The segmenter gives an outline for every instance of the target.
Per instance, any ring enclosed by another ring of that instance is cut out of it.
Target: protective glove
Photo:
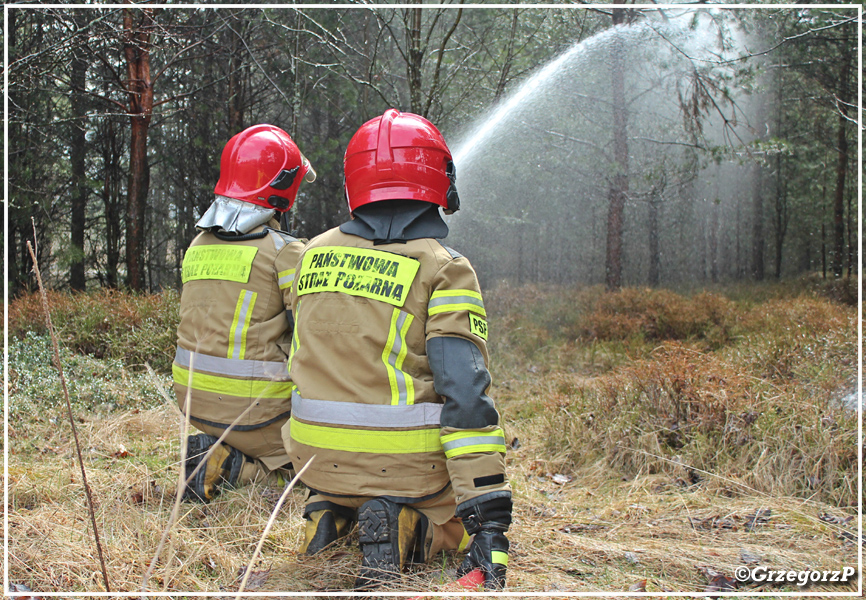
[[[484,590],[500,590],[505,586],[508,557],[509,542],[505,536],[503,531],[497,528],[486,526],[479,531],[475,533],[468,554],[457,571],[458,579],[476,568],[480,568],[484,575]]]
[[[511,522],[512,502],[509,496],[458,507],[457,514],[461,519],[468,534],[474,536],[468,553],[457,572],[458,579],[476,568],[480,568],[484,575],[484,590],[500,590],[505,586],[508,560],[509,542],[505,534]]]

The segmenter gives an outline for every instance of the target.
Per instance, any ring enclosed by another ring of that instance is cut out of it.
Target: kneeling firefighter
[[[352,220],[311,240],[303,251],[294,284],[293,309],[296,319],[289,369],[294,382],[292,418],[282,431],[290,457],[297,468],[316,456],[301,478],[310,491],[305,509],[306,529],[302,550],[311,555],[347,533],[357,520],[363,560],[355,588],[364,589],[397,577],[406,562],[424,562],[440,550],[463,549],[474,535],[460,574],[482,567],[487,589],[500,589],[505,583],[509,543],[505,534],[511,522],[512,498],[505,474],[505,443],[497,412],[487,392],[491,381],[487,368],[487,316],[476,275],[467,258],[439,242],[449,231],[439,212],[441,206],[449,215],[459,207],[452,156],[438,129],[421,116],[390,110],[363,125],[351,139],[344,157],[345,187]]]
[[[313,181],[316,174],[289,135],[278,127],[264,124],[253,126],[232,137],[223,150],[215,200],[195,226],[201,231],[184,254],[177,351],[173,366],[174,387],[182,411],[188,399],[191,423],[203,433],[189,437],[185,467],[188,477],[227,428],[248,410],[213,452],[183,493],[186,499],[211,501],[223,485],[236,485],[271,476],[278,480],[288,474],[291,465],[279,432],[290,416],[292,384],[286,369],[293,328],[290,294],[295,268],[304,244],[281,230],[276,214],[286,212],[293,205],[302,180]]]

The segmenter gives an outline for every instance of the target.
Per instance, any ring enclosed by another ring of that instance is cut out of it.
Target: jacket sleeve
[[[493,401],[487,394],[491,381],[487,366],[487,317],[476,275],[467,259],[460,255],[444,265],[435,276],[428,305],[426,332],[427,353],[436,392],[444,398],[440,437],[447,459],[447,466],[458,505],[511,496],[510,488],[505,476],[505,439]]]

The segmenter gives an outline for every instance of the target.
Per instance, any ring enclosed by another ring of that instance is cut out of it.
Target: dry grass
[[[739,481],[721,479],[712,485],[688,485],[686,469],[658,475],[641,474],[626,481],[614,476],[604,464],[589,465],[580,470],[563,469],[563,458],[546,452],[540,439],[544,432],[538,423],[524,422],[509,427],[509,432],[525,442],[509,456],[509,471],[516,498],[509,580],[509,591],[590,592],[626,590],[645,579],[647,592],[704,591],[708,580],[698,569],[705,566],[731,575],[743,550],[760,557],[769,567],[792,569],[834,569],[857,563],[857,545],[839,536],[853,527],[821,521],[825,512],[841,518],[855,513],[814,501],[749,492]],[[137,591],[170,512],[177,465],[170,460],[179,453],[176,411],[163,407],[83,424],[81,438],[91,457],[87,473],[94,491],[110,579],[116,591]],[[90,537],[82,491],[67,439],[44,432],[53,449],[10,456],[10,578],[38,592],[101,590],[101,580]],[[211,505],[185,504],[151,582],[151,591],[235,591],[279,492],[256,484],[228,492]],[[360,558],[356,535],[320,557],[299,556],[303,492],[294,490],[273,527],[248,587],[250,591],[310,592],[350,590]],[[435,563],[414,569],[393,591],[441,590],[452,580],[459,557],[449,556]],[[143,465],[137,452],[156,452],[167,460],[164,470]],[[768,522],[747,530],[748,517],[765,508],[773,511]],[[553,473],[575,478],[570,484],[555,483]],[[852,587],[811,587],[809,591],[843,591]]]
[[[770,568],[827,570],[857,563],[856,516],[856,418],[833,403],[857,366],[851,357],[854,309],[815,297],[773,298],[746,304],[717,298],[712,318],[703,318],[689,298],[656,296],[643,308],[628,300],[629,319],[639,323],[679,305],[679,324],[659,340],[630,332],[591,338],[579,324],[600,310],[601,291],[590,289],[564,294],[557,289],[504,290],[489,302],[502,315],[493,319],[494,391],[509,437],[520,441],[508,455],[509,475],[515,494],[515,522],[510,532],[509,592],[622,592],[644,585],[648,593],[705,591],[709,569],[729,576],[751,556]],[[169,377],[145,378],[118,363],[66,354],[78,379],[72,390],[111,583],[115,591],[137,592],[170,515],[178,469],[180,418],[156,388],[169,389]],[[99,591],[102,584],[68,427],[59,411],[50,371],[41,370],[40,337],[14,346],[9,447],[9,581],[29,586],[35,593]],[[226,492],[212,505],[184,504],[150,583],[151,591],[231,593],[236,590],[281,491],[254,484]],[[247,584],[248,592],[324,592],[350,590],[360,561],[356,533],[317,557],[301,556],[303,490],[293,490],[275,522]],[[450,592],[459,556],[448,555],[412,570],[388,590]],[[857,584],[811,586],[808,593],[852,591]],[[800,591],[790,585],[740,588],[757,592]],[[605,310],[626,300],[605,298]],[[626,323],[612,311],[612,322]],[[724,331],[714,338],[701,332]]]

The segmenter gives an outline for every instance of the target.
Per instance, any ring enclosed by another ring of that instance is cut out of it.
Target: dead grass
[[[739,481],[722,478],[713,485],[688,484],[686,470],[621,479],[602,462],[571,470],[561,455],[549,454],[539,440],[538,422],[521,421],[509,427],[509,433],[525,442],[509,455],[509,471],[516,498],[509,577],[509,591],[587,592],[622,591],[645,579],[647,592],[703,591],[708,581],[699,569],[706,567],[729,574],[742,562],[741,550],[760,557],[772,569],[835,569],[857,563],[856,545],[840,535],[851,535],[852,525],[821,521],[826,512],[842,520],[855,512],[807,499],[751,493]],[[116,591],[137,591],[169,515],[177,466],[172,461],[179,451],[175,410],[162,407],[83,425],[82,440],[89,453],[88,476],[93,488],[111,582]],[[52,438],[58,444],[53,452],[14,453],[10,458],[10,578],[40,593],[100,591],[101,579],[93,552],[81,487],[67,440]],[[211,505],[185,504],[151,583],[151,591],[235,591],[279,492],[255,485],[227,492]],[[319,557],[299,556],[303,491],[294,491],[275,524],[248,585],[250,591],[323,592],[350,589],[360,560],[356,534]],[[413,569],[393,591],[442,590],[452,579],[460,557],[448,556],[432,564]],[[165,467],[156,470],[138,460],[150,448],[160,453]],[[766,508],[772,511],[767,521],[748,529],[749,517]],[[849,590],[853,587],[810,587],[809,592]],[[751,591],[797,591],[796,587],[751,589]],[[568,484],[555,483],[554,474],[574,478]]]
[[[683,339],[569,339],[563,324],[579,322],[579,314],[593,314],[600,292],[593,288],[565,297],[559,291],[532,288],[524,298],[517,289],[496,297],[502,317],[493,317],[495,396],[510,440],[517,439],[506,460],[515,496],[508,592],[610,592],[644,589],[649,593],[704,592],[711,571],[731,576],[735,567],[755,558],[770,568],[830,570],[857,563],[856,505],[856,418],[833,403],[855,369],[852,308],[810,296],[728,305],[723,299],[726,342],[716,345],[690,333]],[[115,591],[137,592],[169,517],[177,478],[180,424],[176,409],[160,398],[156,385],[169,389],[169,378],[146,380],[116,363],[105,373],[106,361],[69,355],[82,382],[77,417],[112,587]],[[37,593],[99,591],[102,584],[67,424],[55,417],[49,372],[40,371],[37,338],[15,349],[9,445],[9,581],[26,585]],[[254,484],[226,492],[212,505],[184,504],[149,586],[151,591],[232,593],[238,586],[280,491]],[[356,533],[315,558],[298,555],[302,532],[303,490],[294,490],[273,526],[246,587],[250,592],[323,593],[351,589],[360,560]],[[459,556],[449,555],[412,569],[387,591],[451,592]],[[857,582],[846,585],[817,584],[805,589],[811,593],[852,591]],[[801,592],[790,583],[783,587],[747,585],[740,592]]]

